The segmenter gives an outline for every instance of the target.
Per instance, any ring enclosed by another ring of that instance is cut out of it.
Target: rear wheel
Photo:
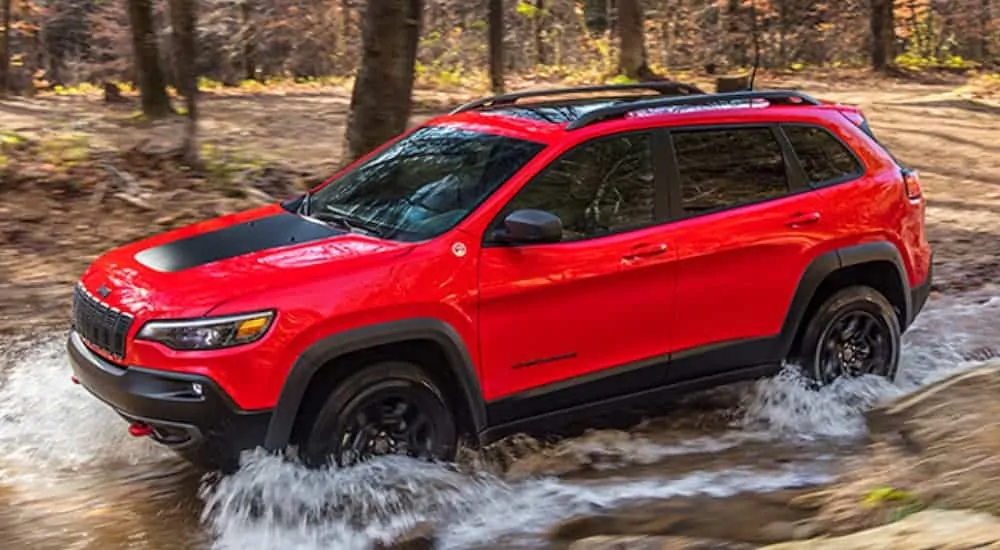
[[[319,412],[302,448],[303,458],[308,465],[318,467],[332,462],[339,466],[349,466],[376,456],[402,455],[431,460],[451,460],[454,456],[457,438],[454,418],[442,393],[430,377],[415,365],[403,362],[385,362],[366,367],[346,379],[338,385]]]
[[[825,300],[810,318],[799,347],[797,361],[808,375],[819,385],[826,385],[839,378],[872,374],[894,379],[898,368],[901,346],[901,331],[899,319],[893,307],[883,295],[874,289],[866,286],[851,286],[838,291]]]

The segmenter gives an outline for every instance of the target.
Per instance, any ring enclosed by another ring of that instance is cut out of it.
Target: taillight
[[[918,199],[923,195],[918,173],[914,170],[910,169],[904,169],[902,172],[904,185],[906,194],[909,199]]]

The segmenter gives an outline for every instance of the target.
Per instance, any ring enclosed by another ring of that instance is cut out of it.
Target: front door
[[[509,407],[491,407],[491,424],[633,391],[632,386],[650,382],[633,374],[616,375],[634,361],[666,352],[669,345],[669,324],[674,282],[671,266],[674,250],[663,238],[656,220],[665,218],[665,188],[656,184],[651,153],[652,133],[632,132],[588,141],[570,149],[524,186],[504,209],[490,229],[497,227],[508,213],[521,209],[541,209],[560,216],[564,226],[563,241],[550,244],[508,245],[486,243],[480,254],[480,338],[484,392],[488,401],[503,400]]]

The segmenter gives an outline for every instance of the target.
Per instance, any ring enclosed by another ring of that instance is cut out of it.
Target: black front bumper
[[[173,449],[190,461],[206,468],[230,470],[238,466],[240,452],[263,444],[271,415],[270,411],[246,411],[239,409],[225,393],[210,379],[202,376],[158,371],[135,367],[124,367],[110,363],[89,350],[76,332],[70,332],[68,351],[74,375],[81,385],[131,423],[145,424],[153,428],[151,436],[154,440]]]

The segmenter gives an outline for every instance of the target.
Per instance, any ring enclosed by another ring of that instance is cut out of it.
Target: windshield
[[[309,196],[304,213],[312,217],[381,238],[409,241],[424,240],[439,235],[457,224],[544,147],[538,143],[451,127],[429,126],[415,131]]]

